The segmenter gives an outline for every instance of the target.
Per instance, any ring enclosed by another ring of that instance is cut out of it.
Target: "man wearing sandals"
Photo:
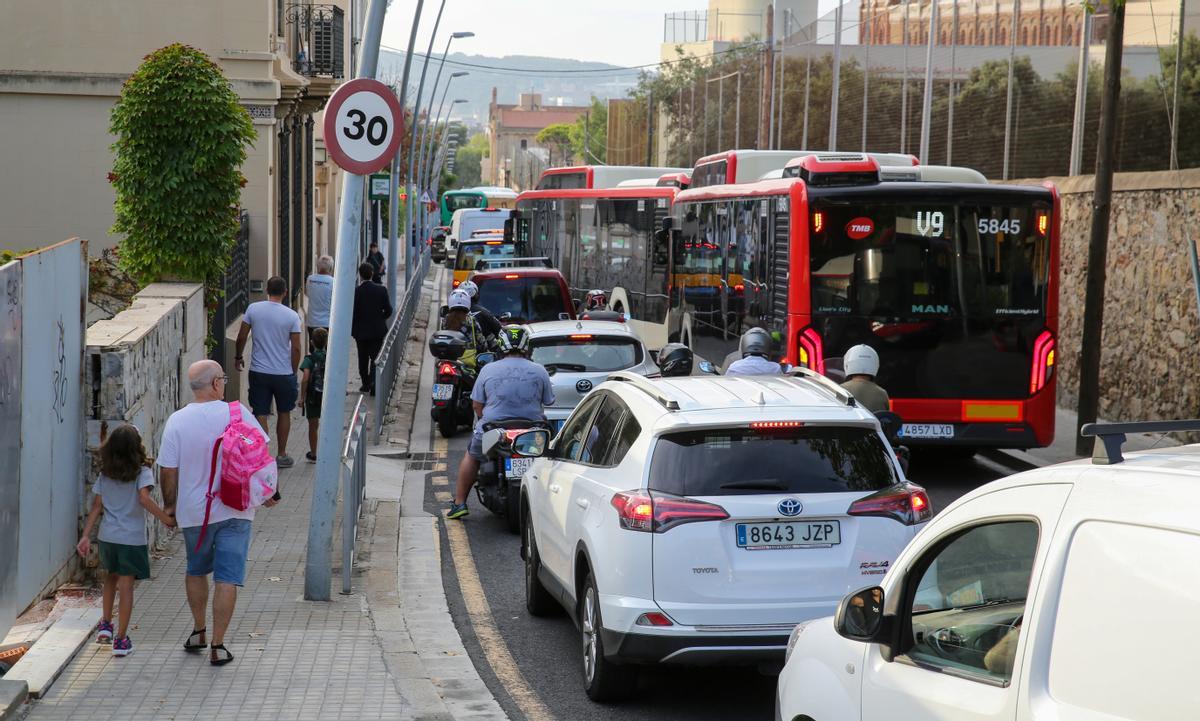
[[[237,587],[243,585],[254,510],[238,511],[223,504],[218,496],[213,499],[207,530],[201,540],[201,529],[205,519],[209,476],[214,444],[223,433],[230,420],[229,406],[224,401],[226,377],[221,366],[213,360],[201,360],[189,366],[188,377],[194,401],[171,415],[165,426],[158,459],[160,477],[167,513],[173,513],[183,533],[187,559],[185,585],[187,598],[194,620],[193,631],[184,644],[185,651],[195,652],[210,648],[210,663],[221,666],[234,658],[222,643],[236,604]],[[207,642],[206,613],[208,602],[210,573],[214,581],[212,609],[214,622],[210,647]],[[243,405],[242,418],[267,439],[266,433]],[[269,499],[263,506],[271,507],[277,502]]]

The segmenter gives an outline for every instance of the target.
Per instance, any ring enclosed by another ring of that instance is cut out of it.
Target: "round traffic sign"
[[[354,174],[365,175],[378,171],[388,163],[398,148],[403,132],[403,112],[391,88],[376,80],[367,78],[357,78],[341,85],[331,97],[325,110],[323,127],[325,143],[329,154],[338,166]]]

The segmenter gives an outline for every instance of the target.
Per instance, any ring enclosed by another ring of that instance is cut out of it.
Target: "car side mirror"
[[[476,365],[481,368],[485,365],[494,361],[495,357],[494,353],[488,352],[481,353],[476,356]]]
[[[887,630],[884,613],[884,592],[881,587],[876,586],[862,589],[844,597],[837,609],[834,620],[835,631],[846,639],[867,643],[878,643],[889,645],[888,641],[884,638]]]
[[[550,431],[545,429],[531,429],[516,436],[512,442],[512,449],[514,453],[526,457],[540,457],[546,454],[551,438]]]
[[[439,312],[439,317],[444,318],[448,315],[449,309],[448,305],[441,305]]]

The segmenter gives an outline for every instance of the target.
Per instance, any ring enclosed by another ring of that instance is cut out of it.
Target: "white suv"
[[[1200,445],[1121,455],[1124,433],[1170,430],[1200,430],[1200,421],[1084,426],[1085,435],[1101,436],[1095,466],[1081,461],[1029,471],[981,487],[948,507],[908,546],[879,585],[848,595],[835,616],[798,625],[788,645],[788,661],[778,683],[776,719],[814,721],[887,718],[1027,721],[1049,719],[1080,721],[1182,721],[1200,718],[1200,688],[1195,681],[1194,656],[1200,644],[1200,574],[1196,571],[1200,548]]]
[[[798,622],[830,614],[843,595],[882,573],[932,512],[924,490],[906,482],[876,419],[837,384],[803,370],[799,376],[649,378],[620,372],[591,392],[572,413],[543,458],[537,459],[524,476],[522,510],[527,609],[534,615],[546,614],[561,603],[576,621],[581,633],[585,689],[593,700],[612,700],[635,689],[636,664],[780,663],[790,631]]]

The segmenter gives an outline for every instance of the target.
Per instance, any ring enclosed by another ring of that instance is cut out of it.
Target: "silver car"
[[[553,423],[555,432],[587,393],[606,380],[612,372],[628,371],[647,376],[658,376],[659,369],[641,341],[631,328],[622,322],[583,320],[567,320],[534,323],[529,326],[530,359],[545,366],[550,374],[556,400],[554,404],[545,409],[546,417]]]

